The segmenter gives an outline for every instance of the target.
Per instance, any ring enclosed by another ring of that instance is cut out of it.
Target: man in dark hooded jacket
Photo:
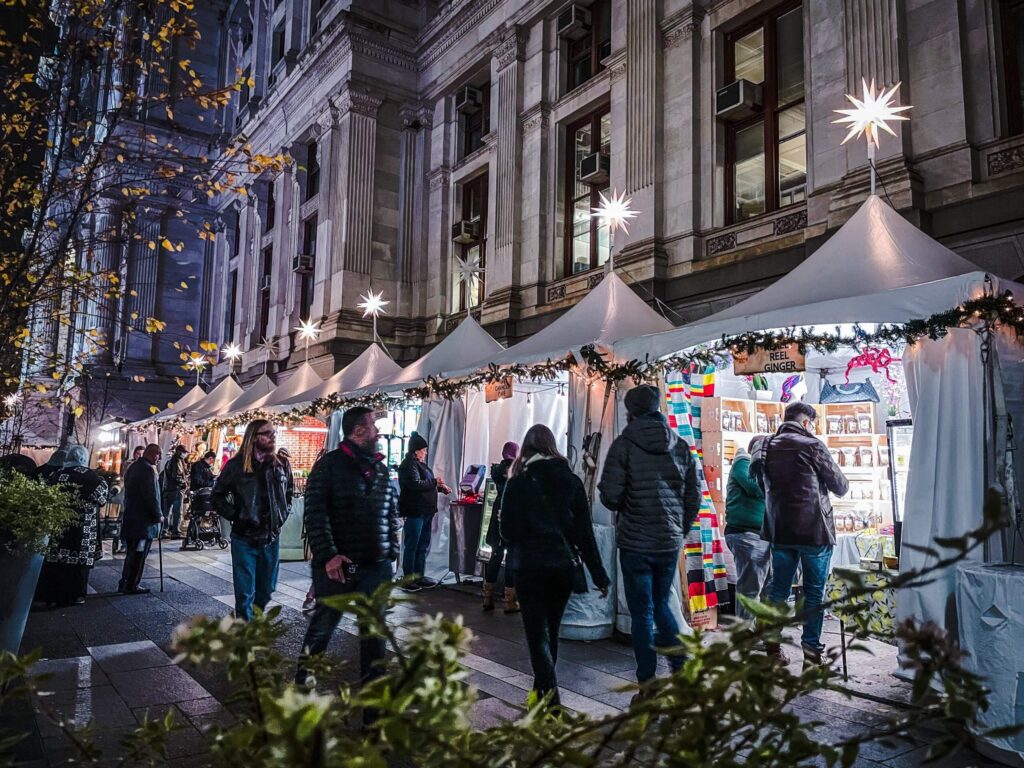
[[[677,573],[679,552],[700,509],[700,493],[695,462],[688,447],[671,428],[660,411],[661,393],[654,387],[645,385],[631,389],[624,399],[630,423],[610,447],[599,485],[601,502],[616,514],[616,531],[623,582],[632,624],[632,638],[639,682],[643,683],[655,676],[657,656],[654,648],[678,645],[679,626],[669,606],[670,589]],[[683,665],[683,656],[673,656],[669,659],[674,671]]]

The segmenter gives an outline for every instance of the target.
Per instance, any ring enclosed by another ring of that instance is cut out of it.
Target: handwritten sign
[[[513,382],[511,377],[503,379],[490,382],[485,385],[485,401],[488,403],[512,397],[513,393]]]
[[[805,371],[805,355],[800,352],[796,344],[791,344],[778,349],[770,350],[759,348],[750,354],[742,352],[733,354],[734,370],[735,375],[747,375],[759,373],[792,373]]]

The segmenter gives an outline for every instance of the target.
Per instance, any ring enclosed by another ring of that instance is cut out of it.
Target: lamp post
[[[900,113],[913,108],[909,105],[893,106],[892,100],[900,86],[899,81],[888,90],[880,89],[877,94],[874,79],[870,85],[862,78],[862,95],[861,99],[849,94],[845,97],[853,104],[855,108],[833,110],[845,116],[832,122],[839,124],[849,124],[848,133],[841,143],[844,144],[851,139],[864,135],[867,142],[867,151],[870,170],[870,191],[873,196],[876,192],[877,171],[875,163],[876,150],[879,145],[880,131],[884,131],[896,138],[896,134],[885,121],[905,121],[910,119]]]

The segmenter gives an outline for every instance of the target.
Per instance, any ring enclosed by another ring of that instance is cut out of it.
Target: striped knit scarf
[[[704,473],[699,398],[712,395],[714,391],[714,369],[710,368],[702,372],[686,373],[675,371],[667,375],[669,410],[669,423],[687,444],[696,463],[701,493],[701,507],[697,518],[686,539],[685,554],[690,612],[708,609],[728,601],[728,585],[722,535]],[[698,391],[702,393],[697,400],[692,399]]]

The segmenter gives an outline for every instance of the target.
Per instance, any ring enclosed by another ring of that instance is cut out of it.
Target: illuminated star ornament
[[[874,80],[868,85],[866,81],[862,80],[863,97],[859,99],[852,95],[846,97],[855,107],[851,109],[840,109],[834,111],[845,116],[833,122],[837,124],[851,124],[842,144],[863,134],[869,145],[879,146],[879,131],[883,130],[895,137],[896,133],[888,126],[887,121],[907,121],[909,117],[899,114],[912,108],[910,105],[894,106],[892,100],[900,86],[899,82],[886,91],[883,87],[877,93]]]
[[[371,288],[366,294],[360,297],[363,301],[357,305],[363,312],[363,317],[372,317],[373,321],[373,334],[375,341],[378,337],[377,330],[377,319],[380,314],[386,314],[385,308],[390,302],[383,299],[383,292],[375,293]]]
[[[196,384],[198,385],[202,371],[204,370],[208,363],[207,359],[201,353],[193,352],[188,360],[185,364],[185,367],[196,372]]]
[[[456,255],[456,269],[460,282],[466,286],[467,296],[480,280],[485,271],[481,264],[479,254],[475,253],[464,259]],[[471,310],[471,302],[467,301],[467,315],[469,315]]]
[[[11,393],[5,397],[3,402],[7,409],[12,410],[17,407],[20,403],[20,393]]]
[[[599,219],[600,223],[608,226],[612,235],[619,228],[628,235],[628,222],[640,214],[630,208],[631,198],[627,198],[624,194],[613,192],[610,197],[606,197],[603,193],[599,193],[601,205],[594,209],[591,216]]]
[[[277,345],[276,341],[268,337],[264,336],[261,340],[258,346],[259,350],[265,353],[265,367],[264,374],[266,375],[268,371],[270,359],[276,356],[277,352]]]
[[[243,355],[241,348],[238,344],[233,343],[224,347],[222,351],[223,357],[233,362]]]
[[[300,321],[300,325],[294,329],[297,333],[300,340],[304,341],[306,363],[308,361],[308,349],[310,341],[316,341],[321,331],[318,324],[310,320]]]

